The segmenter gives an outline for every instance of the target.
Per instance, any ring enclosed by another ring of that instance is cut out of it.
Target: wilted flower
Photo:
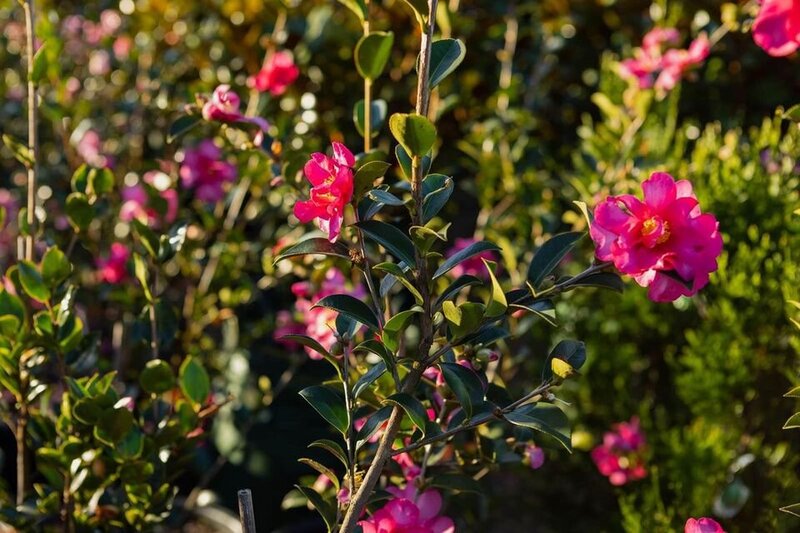
[[[231,89],[229,85],[224,84],[218,86],[214,91],[210,100],[205,103],[202,109],[202,115],[205,120],[227,123],[249,123],[258,126],[260,130],[257,134],[254,141],[259,146],[263,139],[263,134],[268,130],[269,126],[268,122],[264,119],[260,117],[247,117],[242,114],[240,110],[241,101],[238,95]]]
[[[487,250],[469,258],[455,266],[451,271],[452,275],[457,278],[463,275],[473,275],[484,279],[488,279],[488,273],[486,268],[483,263],[483,259],[490,261],[497,261],[497,255],[492,250]],[[447,251],[446,256],[448,258],[465,249],[477,241],[473,238],[456,238],[451,248]]]
[[[601,474],[608,477],[611,485],[620,486],[632,481],[642,479],[647,475],[643,462],[643,454],[646,444],[644,436],[640,428],[638,419],[634,416],[629,423],[623,422],[615,425],[614,431],[605,433],[603,443],[592,450],[591,455]]]
[[[777,57],[790,55],[800,47],[800,0],[763,0],[758,14],[754,22],[752,30],[754,41],[771,56]]]
[[[323,232],[327,233],[330,241],[335,242],[339,236],[346,206],[352,199],[354,183],[352,167],[355,163],[355,159],[352,153],[342,144],[333,141],[333,158],[329,157],[322,153],[314,153],[304,167],[304,172],[312,187],[309,200],[297,202],[294,207],[294,214],[301,222],[306,223],[316,219],[318,225]]]
[[[129,249],[124,245],[120,243],[113,243],[110,248],[109,254],[105,257],[97,260],[98,274],[100,281],[113,284],[117,284],[122,283],[128,276],[126,265],[130,255]]]
[[[456,530],[453,521],[448,517],[439,515],[443,502],[441,494],[436,489],[430,489],[418,494],[415,487],[408,490],[402,490],[391,487],[387,490],[397,496],[366,520],[359,521],[364,533],[452,533]]]
[[[269,92],[274,96],[278,96],[284,93],[289,86],[296,80],[299,75],[299,69],[295,64],[291,53],[287,51],[279,51],[269,55],[262,69],[248,80],[248,84],[260,92]]]
[[[193,148],[187,149],[180,170],[180,176],[184,187],[188,189],[194,189],[196,197],[202,201],[215,203],[224,196],[224,184],[235,181],[237,174],[236,166],[222,159],[222,150],[216,146],[212,140],[206,139]]]
[[[709,274],[717,270],[717,259],[722,250],[722,239],[714,215],[702,213],[689,181],[685,180],[676,181],[668,173],[655,173],[643,183],[644,202],[631,195],[611,196],[595,208],[595,219],[590,229],[590,234],[596,245],[596,256],[603,261],[611,261],[620,272],[633,276],[640,286],[649,287],[648,297],[657,302],[671,302],[681,296],[692,296],[709,282]]]
[[[121,194],[123,201],[120,211],[120,219],[126,223],[136,219],[143,223],[155,227],[161,222],[169,224],[176,219],[178,207],[178,198],[177,191],[171,187],[171,179],[161,171],[150,171],[143,175],[141,183],[125,187]],[[165,208],[163,216],[159,216],[159,211],[152,205],[151,194],[159,196],[165,203]]]
[[[646,89],[654,87],[661,93],[672,90],[687,70],[702,63],[708,56],[710,52],[710,44],[707,37],[704,33],[699,35],[690,45],[688,49],[669,48],[665,50],[666,45],[677,45],[681,36],[675,28],[654,28],[644,36],[642,47],[634,49],[632,58],[625,59],[620,64],[620,74],[624,77],[634,79],[640,89]]]
[[[684,533],[725,533],[725,532],[721,525],[711,518],[704,517],[699,519],[689,518],[685,525]]]

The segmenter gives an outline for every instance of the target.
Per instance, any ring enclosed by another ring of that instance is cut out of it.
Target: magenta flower
[[[433,489],[429,489],[410,498],[404,497],[396,497],[390,501],[366,520],[359,521],[364,533],[452,533],[456,530],[453,521],[448,517],[439,515],[443,502],[441,494]],[[389,492],[395,493],[400,489],[389,488]],[[400,491],[405,496],[412,496],[404,491]]]
[[[646,444],[644,435],[640,429],[638,420],[635,416],[630,422],[623,422],[615,425],[614,431],[605,433],[603,443],[592,450],[591,456],[601,474],[609,478],[609,482],[613,485],[618,486],[646,477],[643,456]]]
[[[171,187],[171,179],[161,171],[151,171],[144,174],[140,183],[125,187],[121,193],[123,203],[120,209],[120,219],[125,222],[129,222],[135,219],[152,227],[158,227],[161,223],[170,224],[176,219],[178,207],[178,198],[177,191]],[[158,195],[166,202],[166,210],[162,217],[151,204],[151,195]]]
[[[269,55],[262,69],[248,80],[248,85],[260,92],[268,92],[274,96],[278,96],[284,93],[289,86],[299,77],[299,69],[295,64],[291,53],[287,51],[279,51]]]
[[[686,72],[696,65],[701,64],[708,56],[710,52],[710,44],[706,35],[702,33],[691,43],[688,49],[675,48],[680,39],[680,33],[675,28],[653,28],[644,36],[642,47],[634,49],[632,58],[625,59],[620,64],[620,73],[623,77],[635,80],[640,89],[654,88],[661,94],[673,89]]]
[[[758,14],[752,28],[754,40],[758,46],[765,50],[769,55],[777,57],[790,55],[800,47],[800,0],[763,0]]]
[[[317,224],[321,230],[327,234],[330,241],[335,242],[340,234],[345,208],[352,198],[354,185],[352,168],[355,163],[355,159],[352,153],[342,144],[333,141],[333,158],[329,157],[322,153],[314,153],[304,167],[304,172],[312,187],[309,200],[297,202],[294,207],[294,214],[301,222],[306,223],[316,219]]]
[[[721,525],[711,518],[704,517],[699,519],[689,518],[685,525],[684,533],[725,533],[725,532]]]
[[[129,249],[121,243],[113,243],[107,256],[96,261],[98,270],[97,274],[100,281],[112,284],[119,284],[124,282],[128,276],[126,265],[130,255]]]
[[[332,268],[327,271],[325,278],[318,288],[309,282],[298,282],[293,284],[291,289],[297,299],[295,305],[296,311],[303,321],[303,329],[302,333],[318,341],[325,349],[330,350],[336,341],[335,328],[336,312],[322,307],[313,307],[320,299],[333,294],[340,294],[344,292],[345,282],[345,277],[338,269]],[[352,297],[363,298],[366,294],[364,289],[359,283],[349,293]],[[305,351],[311,359],[320,360],[322,356],[306,346]],[[283,323],[284,331],[288,331],[289,325]],[[275,331],[275,336],[278,337],[279,332]]]
[[[87,129],[74,146],[79,156],[89,165],[98,168],[111,168],[115,165],[113,159],[103,153],[102,148],[102,140],[98,132],[92,129]]]
[[[187,149],[180,170],[180,175],[183,186],[188,189],[194,189],[196,197],[202,201],[212,203],[219,201],[224,195],[224,184],[235,181],[237,174],[236,166],[222,159],[222,150],[216,146],[212,140],[206,139],[198,144],[195,148]]]
[[[620,272],[633,276],[640,286],[649,288],[647,297],[656,302],[670,302],[681,296],[692,296],[708,283],[710,273],[717,270],[717,259],[722,251],[722,238],[718,230],[718,223],[714,215],[702,213],[689,181],[685,180],[676,181],[668,173],[655,173],[643,183],[644,202],[631,195],[610,196],[595,208],[595,220],[589,232],[596,245],[596,257],[603,261],[611,261]]]
[[[531,469],[536,470],[542,467],[545,461],[545,455],[543,450],[539,447],[534,444],[526,445],[525,452],[525,458],[527,462]]]
[[[247,117],[242,114],[240,110],[241,101],[238,95],[230,89],[229,85],[224,84],[218,86],[213,93],[211,99],[206,102],[202,109],[202,115],[205,120],[227,123],[246,123],[253,124],[259,127],[260,131],[256,135],[254,141],[257,145],[261,144],[265,132],[269,129],[269,125],[267,121],[260,117]]]
[[[488,273],[482,260],[497,261],[497,256],[493,251],[489,250],[480,253],[462,262],[452,269],[452,275],[457,278],[463,275],[471,275],[479,277],[483,279],[488,279]],[[477,242],[474,238],[456,238],[451,248],[447,251],[446,256],[448,258],[465,249],[469,246]]]

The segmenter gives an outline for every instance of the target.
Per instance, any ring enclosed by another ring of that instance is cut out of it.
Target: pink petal
[[[788,55],[796,51],[800,45],[798,37],[800,33],[800,5],[794,0],[764,0],[753,25],[753,37],[755,42],[770,55],[778,57]]]
[[[427,520],[434,517],[439,514],[442,506],[442,496],[437,490],[427,490],[419,495],[416,500],[417,507],[419,508],[420,520]]]
[[[677,193],[677,189],[675,181],[671,175],[661,172],[657,172],[652,174],[650,178],[643,183],[642,187],[644,194],[645,203],[655,211],[661,211],[667,209],[671,203],[675,201]]]
[[[334,155],[334,159],[340,164],[349,167],[353,167],[355,164],[355,158],[348,148],[344,145],[340,143],[336,142],[332,142],[333,151]]]

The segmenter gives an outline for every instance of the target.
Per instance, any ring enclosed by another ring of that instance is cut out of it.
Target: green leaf
[[[469,275],[462,275],[448,286],[439,297],[436,303],[436,308],[441,307],[444,302],[457,294],[461,290],[466,287],[476,285],[482,285],[483,281],[475,276]]]
[[[3,289],[0,289],[0,316],[9,317],[13,317],[17,320],[18,324],[22,324],[25,320],[25,309],[21,300],[16,296]]]
[[[348,467],[347,455],[341,446],[334,441],[327,439],[318,439],[307,446],[310,448],[320,448],[329,452],[341,462],[343,466]]]
[[[483,386],[475,372],[456,363],[440,363],[439,366],[446,382],[448,386],[456,396],[467,417],[470,418],[473,416],[474,408],[483,401]]]
[[[73,174],[70,180],[72,191],[86,194],[88,187],[88,178],[90,170],[92,170],[86,163],[79,165],[78,169]]]
[[[567,232],[555,236],[548,240],[536,253],[529,267],[528,274],[528,281],[534,289],[538,289],[542,283],[584,234],[583,232]]]
[[[495,244],[488,241],[479,241],[472,244],[456,253],[445,261],[436,271],[433,276],[433,279],[437,279],[451,270],[456,266],[465,260],[487,251],[500,251],[500,248]]]
[[[391,32],[373,32],[362,37],[357,43],[354,54],[356,67],[360,75],[364,78],[372,81],[381,75],[391,54],[392,47],[394,40],[394,34]]]
[[[340,489],[340,485],[338,477],[330,469],[318,462],[308,458],[301,458],[297,461],[311,467],[319,473],[326,477],[332,482],[337,493]]]
[[[795,429],[800,428],[800,413],[796,413],[790,417],[786,422],[783,427],[783,429]]]
[[[800,503],[796,503],[788,506],[782,507],[779,510],[786,513],[791,514],[799,518],[800,518]]]
[[[437,189],[426,196],[423,200],[423,223],[427,223],[437,215],[446,204],[450,198],[454,189],[454,182],[452,178],[446,177],[443,187]],[[432,177],[434,175],[428,175],[426,180]]]
[[[362,232],[385,248],[396,257],[412,268],[416,267],[414,246],[411,240],[408,236],[395,226],[384,222],[369,220],[355,224]]]
[[[412,161],[411,157],[402,145],[397,145],[395,148],[395,156],[405,178],[410,181],[412,178]],[[421,158],[422,175],[427,177],[423,181],[423,194],[426,194],[440,187],[433,187],[429,192],[426,185],[432,163],[431,155],[426,155]],[[440,186],[444,186],[443,182]],[[436,176],[442,176],[437,174]]]
[[[432,122],[425,117],[417,114],[409,114],[395,113],[390,118],[389,123],[390,129],[394,137],[403,147],[409,155],[419,157],[425,156],[432,148],[436,140],[437,133],[436,128]]]
[[[42,303],[48,302],[51,296],[50,290],[44,280],[36,265],[29,261],[25,260],[21,260],[18,264],[19,268],[19,276],[22,287],[26,294],[35,300]]]
[[[392,410],[392,406],[385,406],[374,413],[367,417],[366,422],[358,432],[357,436],[356,449],[360,449],[383,425],[388,419]]]
[[[353,352],[366,351],[379,356],[383,361],[388,369],[394,369],[395,365],[394,355],[381,343],[374,339],[368,339],[353,348]]]
[[[127,461],[131,461],[140,457],[144,449],[144,436],[140,429],[134,426],[121,440],[117,446],[116,449],[117,454],[123,459]]]
[[[359,19],[362,24],[367,18],[368,16],[368,9],[364,0],[337,0],[342,4],[351,10]]]
[[[155,359],[147,362],[140,375],[139,382],[143,390],[150,394],[162,394],[172,389],[175,384],[175,377],[171,367],[167,362],[159,359]]]
[[[428,6],[426,0],[403,0],[412,10],[420,26],[424,29],[424,27],[429,15],[428,10]]]
[[[95,425],[100,417],[103,413],[103,409],[98,404],[95,399],[89,398],[81,398],[76,401],[72,407],[72,414],[75,419],[84,424],[89,425]]]
[[[184,222],[172,227],[167,235],[161,235],[159,241],[157,259],[162,265],[171,259],[181,251],[185,243],[188,229],[188,224]]]
[[[326,524],[328,531],[333,531],[337,524],[336,509],[332,503],[326,501],[312,488],[299,485],[294,486],[307,498],[309,502],[322,517]]]
[[[87,181],[87,194],[102,195],[107,194],[113,191],[115,180],[113,173],[110,169],[106,168],[98,169],[93,168],[88,172]]]
[[[388,111],[388,106],[385,100],[379,99],[371,101],[370,126],[371,138],[377,137],[380,133],[380,130],[385,122]],[[357,130],[362,137],[365,135],[365,103],[363,99],[355,104],[353,111],[353,119]]]
[[[423,299],[421,294],[414,284],[414,282],[406,277],[406,271],[398,265],[390,262],[384,262],[373,266],[373,270],[385,272],[390,274],[383,279],[392,279],[392,282],[399,281],[412,295],[415,299],[415,302],[419,305],[423,305]]]
[[[553,377],[552,365],[551,361],[555,358],[562,360],[568,363],[573,369],[578,370],[585,364],[587,357],[585,344],[580,341],[566,339],[559,342],[551,351],[545,363],[543,370],[543,380],[547,380]]]
[[[15,138],[7,134],[3,134],[2,137],[3,142],[6,146],[13,154],[18,161],[28,168],[33,167],[34,160],[29,148],[21,142],[16,140]]]
[[[554,437],[560,443],[569,451],[572,452],[571,435],[571,429],[566,415],[556,406],[549,404],[537,404],[530,406],[525,406],[505,415],[506,420],[516,425],[533,429]]]
[[[370,386],[386,372],[386,365],[384,361],[380,361],[374,365],[365,373],[359,378],[353,388],[353,396],[355,400]]]
[[[71,272],[72,266],[64,253],[58,247],[54,246],[49,248],[45,253],[42,260],[42,277],[45,283],[51,287],[55,287],[69,276]]]
[[[401,335],[414,315],[423,311],[418,307],[412,309],[403,311],[394,315],[391,319],[387,321],[381,334],[381,338],[386,347],[393,352],[397,351]]]
[[[66,199],[65,210],[68,218],[73,227],[79,232],[86,230],[95,217],[94,209],[89,202],[88,198],[82,193],[75,192],[70,194]]]
[[[41,46],[34,54],[33,65],[29,73],[29,79],[35,83],[39,83],[42,80],[46,73],[48,64],[48,59],[47,54],[49,46],[49,42],[45,42]]]
[[[134,273],[142,288],[147,301],[152,303],[153,299],[149,284],[149,273],[145,259],[140,255],[135,253],[133,254],[134,266]]]
[[[432,43],[431,50],[429,78],[430,88],[434,88],[460,65],[466,54],[466,47],[463,42],[457,39],[441,39]]]
[[[94,435],[98,440],[111,447],[115,447],[130,430],[133,426],[134,421],[132,413],[124,407],[108,409],[100,416],[94,429]]]
[[[404,201],[386,190],[382,189],[373,189],[366,194],[374,201],[382,203],[386,205],[395,206],[400,206],[405,205]]]
[[[316,303],[313,307],[324,307],[333,310],[374,330],[380,330],[379,322],[373,310],[362,301],[352,296],[339,294],[327,296]]]
[[[346,435],[350,424],[350,417],[343,398],[337,393],[325,386],[311,386],[299,391],[301,396],[329,423],[343,435]]]
[[[783,118],[791,120],[795,122],[800,122],[800,104],[797,104],[790,107],[790,108],[783,112]]]
[[[328,239],[322,238],[310,238],[282,249],[274,260],[273,265],[281,261],[293,257],[308,255],[318,255],[335,256],[351,260],[349,247],[341,242],[331,243]]]
[[[134,218],[131,222],[134,230],[140,241],[148,253],[153,259],[157,259],[160,245],[159,238],[148,226],[137,219]]]
[[[617,292],[622,293],[624,290],[624,283],[622,279],[618,274],[611,272],[599,272],[590,275],[584,278],[574,282],[570,282],[569,290],[578,287],[595,287],[608,289]]]
[[[370,161],[361,166],[356,172],[354,176],[354,193],[356,198],[359,199],[363,196],[365,192],[371,189],[375,186],[375,181],[384,176],[391,165],[383,161]]]
[[[189,131],[196,126],[201,123],[202,119],[201,115],[183,115],[177,119],[170,125],[167,137],[167,143],[169,144],[173,143],[176,139]]]
[[[494,273],[493,268],[494,263],[491,263],[485,259],[482,260],[489,274],[492,288],[490,297],[486,305],[485,314],[486,318],[492,318],[502,316],[506,311],[508,307],[507,301],[504,293]]]
[[[181,365],[179,371],[179,383],[181,390],[186,397],[194,404],[196,408],[204,404],[211,390],[209,376],[202,364],[197,359],[192,356],[187,356]]]
[[[396,393],[385,400],[385,403],[396,405],[402,408],[410,418],[413,424],[419,428],[424,435],[426,431],[427,422],[429,421],[427,412],[421,402],[409,394],[405,393]]]
[[[799,386],[792,389],[786,393],[785,392],[784,397],[787,397],[800,398],[800,386]]]
[[[450,301],[445,301],[442,306],[442,309],[448,322],[453,339],[458,339],[473,333],[480,325],[484,316],[485,308],[483,304],[472,302],[466,302],[458,306]]]

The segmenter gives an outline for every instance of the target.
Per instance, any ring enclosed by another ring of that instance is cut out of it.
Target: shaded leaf
[[[329,423],[343,435],[347,433],[350,422],[349,414],[346,408],[344,400],[340,395],[329,388],[324,386],[311,386],[300,391],[299,394]]]
[[[554,269],[584,234],[583,232],[567,232],[555,236],[548,240],[536,253],[529,267],[528,274],[528,280],[534,289],[538,289],[546,278]]]
[[[480,241],[471,244],[467,247],[454,254],[445,261],[436,271],[433,276],[434,279],[440,277],[448,272],[462,262],[481,253],[488,251],[500,251],[500,248],[495,244],[488,241]]]
[[[363,302],[352,296],[339,294],[327,296],[316,303],[313,307],[323,307],[331,309],[375,330],[379,330],[380,328],[378,319],[373,310]]]
[[[394,137],[403,147],[409,155],[419,157],[426,155],[432,148],[436,140],[437,133],[436,128],[430,120],[420,115],[411,114],[396,113],[390,117],[389,124],[390,129]]]
[[[396,257],[413,268],[416,266],[414,246],[411,240],[408,236],[395,226],[384,222],[368,220],[355,224],[362,232],[385,248]]]
[[[442,39],[433,42],[431,48],[429,79],[430,89],[434,88],[460,65],[466,54],[466,47],[463,42],[457,39]]]

